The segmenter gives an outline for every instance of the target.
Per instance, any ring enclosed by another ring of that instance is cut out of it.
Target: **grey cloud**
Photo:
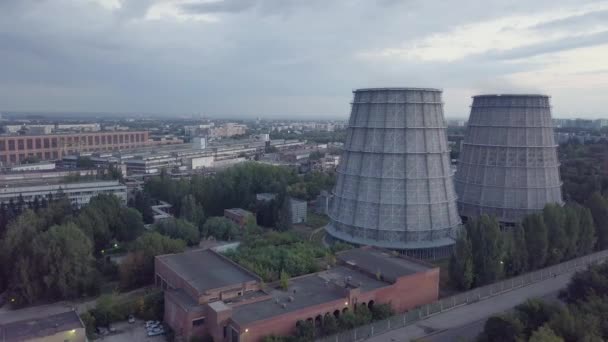
[[[605,25],[608,21],[608,10],[599,11],[591,12],[579,15],[572,16],[565,18],[548,22],[542,23],[531,28],[539,30],[548,31],[559,29],[579,29],[582,27],[590,27],[594,25]]]
[[[415,0],[301,0],[227,0],[220,2],[191,2],[181,9],[189,13],[223,14],[218,22],[164,20],[144,20],[144,15],[158,0],[123,0],[121,9],[109,10],[91,2],[68,0],[0,0],[0,110],[65,110],[133,112],[204,113],[212,116],[323,115],[347,116],[351,89],[368,86],[427,86],[445,88],[449,116],[467,116],[470,92],[501,88],[506,75],[536,68],[532,63],[509,63],[509,59],[525,55],[523,50],[477,56],[450,63],[436,63],[389,61],[367,61],[356,58],[358,52],[395,46],[463,25],[513,14],[534,12],[579,3],[575,0],[512,1],[488,0],[481,9],[477,0],[463,0],[456,5],[447,2]],[[529,50],[528,55],[541,52],[541,45]],[[559,42],[562,48],[573,48],[566,42]],[[598,37],[589,44],[604,41]],[[569,103],[579,103],[577,98]]]
[[[597,33],[581,36],[575,36],[562,39],[555,41],[551,41],[532,45],[513,49],[502,52],[491,52],[483,55],[484,58],[489,59],[507,60],[522,59],[545,54],[592,46],[608,43],[608,30]]]

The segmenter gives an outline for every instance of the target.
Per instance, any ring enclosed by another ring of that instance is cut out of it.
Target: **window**
[[[105,145],[106,143],[106,136],[101,136],[101,143]]]
[[[29,150],[33,149],[33,140],[31,139],[27,139],[27,149],[31,149]]]
[[[14,151],[15,149],[15,141],[13,140],[9,140],[8,143],[8,147],[9,151]]]
[[[6,145],[5,140],[0,140],[0,151],[4,151],[6,149]]]
[[[88,145],[93,145],[93,136],[89,136],[87,137],[88,139]]]
[[[200,317],[202,318],[198,318],[192,321],[192,326],[200,326],[204,325],[205,321],[205,317]]]
[[[36,140],[36,148],[38,149],[42,148],[42,140],[38,138]]]
[[[23,139],[19,139],[18,142],[18,150],[24,150],[25,146],[25,144]]]
[[[48,138],[45,138],[44,141],[44,148],[50,148],[50,142]]]
[[[58,142],[57,138],[52,138],[51,143],[53,148],[57,148],[58,144]]]

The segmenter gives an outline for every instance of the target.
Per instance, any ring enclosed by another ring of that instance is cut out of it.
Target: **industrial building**
[[[494,216],[503,224],[510,225],[520,221],[528,214],[540,211],[548,203],[562,203],[561,186],[557,148],[554,138],[554,132],[549,97],[545,95],[517,95],[507,94],[505,95],[484,95],[474,96],[466,134],[463,142],[455,180],[460,215],[465,219],[479,216],[484,214]]]
[[[289,201],[290,202],[291,218],[293,224],[305,223],[307,219],[307,202],[303,200],[299,200],[294,198],[290,198]]]
[[[69,154],[101,152],[136,148],[151,145],[147,131],[130,131],[126,132],[106,132],[76,133],[41,135],[0,135],[0,165],[14,165],[19,164],[28,157],[36,157],[40,160],[58,160]]]
[[[390,304],[394,311],[399,313],[437,300],[439,288],[439,268],[419,261],[374,248],[360,248],[337,253],[337,264],[326,270],[290,279],[287,290],[264,284],[258,276],[212,250],[198,250],[155,257],[155,284],[165,290],[165,304],[164,321],[173,329],[176,338],[187,339],[192,337],[209,335],[217,342],[258,342],[268,335],[283,336],[294,334],[299,323],[309,321],[318,327],[328,315],[338,316],[361,305],[372,307],[377,304]]]
[[[255,222],[255,216],[252,212],[239,208],[233,208],[229,209],[224,209],[224,217],[230,220],[234,223],[240,227],[245,227],[249,221]]]
[[[34,202],[37,198],[40,202],[43,198],[47,200],[62,193],[67,197],[74,206],[79,207],[88,204],[92,197],[102,194],[111,194],[119,198],[122,203],[126,205],[127,201],[127,187],[116,180],[106,180],[102,181],[98,180],[89,181],[85,180],[66,183],[63,178],[43,178],[41,179],[31,178],[26,179],[8,180],[3,180],[3,186],[0,190],[0,203],[8,203],[12,202],[16,204],[21,202],[21,198],[25,203]]]
[[[79,156],[86,156],[96,167],[106,167],[111,164],[115,166],[126,165],[124,174],[129,176],[138,175],[142,176],[149,175],[157,175],[163,170],[177,169],[183,172],[202,169],[219,169],[231,166],[264,153],[267,146],[274,146],[278,150],[283,151],[301,147],[307,143],[303,141],[285,140],[261,141],[256,139],[228,140],[207,143],[205,139],[195,139],[189,144],[176,144],[161,146],[150,146],[133,149],[101,153],[82,153],[63,157],[63,166],[76,167]]]
[[[335,239],[358,245],[369,245],[401,251],[405,254],[422,258],[432,258],[449,256],[454,236],[461,223],[457,210],[446,135],[446,127],[440,90],[415,88],[374,88],[355,90],[344,149],[337,171],[337,181],[329,214],[330,222],[326,228],[327,233]]]

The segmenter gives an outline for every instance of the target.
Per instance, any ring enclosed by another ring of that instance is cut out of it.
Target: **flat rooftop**
[[[228,209],[225,209],[225,211],[238,215],[243,216],[252,215],[252,212],[239,208],[232,208]]]
[[[35,339],[41,339],[54,334],[84,327],[75,311],[68,311],[62,313],[54,314],[44,317],[28,319],[0,325],[0,329],[2,332],[2,342],[14,342]]]
[[[208,249],[203,250],[197,250],[176,254],[163,255],[155,257],[165,264],[200,293],[210,290],[251,281],[261,281],[258,277],[239,266],[233,263],[227,259]]]
[[[435,267],[434,266],[398,255],[394,255],[387,251],[379,249],[369,248],[356,248],[338,253],[337,258],[349,265],[363,270],[372,274],[380,273],[385,279],[396,279],[400,277],[426,271]]]
[[[347,289],[359,287],[365,292],[390,285],[390,283],[376,279],[360,272],[343,266],[337,266],[332,269],[297,278],[291,279],[287,291],[274,289],[270,291],[271,299],[234,307],[232,319],[240,325],[244,325],[256,321],[268,319],[272,317],[337,300],[344,300],[347,295]]]

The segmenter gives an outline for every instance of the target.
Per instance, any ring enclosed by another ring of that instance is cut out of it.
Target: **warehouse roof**
[[[58,333],[75,329],[83,328],[83,324],[75,311],[62,312],[64,313],[55,314],[45,317],[28,319],[1,325],[0,330],[2,333],[3,342],[13,342],[36,339],[41,339]]]
[[[172,254],[157,256],[156,258],[165,264],[186,282],[200,293],[210,290],[232,285],[240,284],[251,281],[259,281],[259,278],[252,273],[248,271],[213,251],[207,249],[205,250],[197,250],[176,254]]]

